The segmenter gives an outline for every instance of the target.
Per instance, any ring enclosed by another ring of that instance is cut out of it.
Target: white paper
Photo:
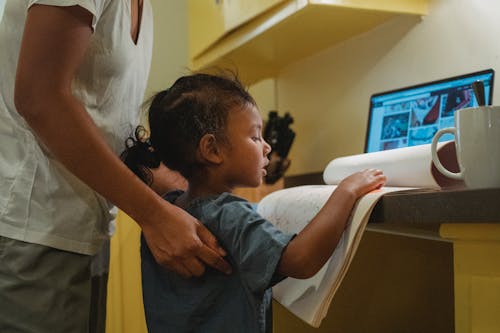
[[[353,173],[359,171],[369,168],[381,169],[387,177],[387,181],[386,186],[420,187],[440,188],[440,187],[431,174],[432,160],[430,144],[422,145],[370,153],[349,156],[337,158],[331,161],[324,170],[323,177],[326,184],[337,184],[343,179]],[[438,145],[438,150],[446,144],[448,142],[440,142]]]
[[[289,233],[299,233],[319,211],[326,202],[336,186],[329,185],[315,186],[301,186],[274,192],[266,196],[258,205],[257,212],[271,222],[282,231]],[[288,278],[278,285],[283,286],[273,291],[276,299],[276,292],[281,296],[277,297],[282,305],[289,306],[300,297],[308,290],[317,290],[327,270],[328,264],[327,262],[320,271],[312,277],[304,280]]]

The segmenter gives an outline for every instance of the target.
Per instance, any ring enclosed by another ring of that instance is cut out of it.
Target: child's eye
[[[252,140],[255,141],[261,141],[262,139],[260,136],[258,137],[252,137]]]

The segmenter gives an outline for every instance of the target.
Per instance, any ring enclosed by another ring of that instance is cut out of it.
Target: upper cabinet
[[[188,4],[189,30],[189,51],[192,58],[201,54],[225,35],[252,19],[268,10],[279,3],[286,1],[284,0],[189,0]]]
[[[284,66],[370,29],[386,21],[395,15],[425,15],[427,11],[427,0],[189,0],[188,4],[190,65],[192,70],[202,70],[216,67],[237,70],[241,79],[249,85],[263,78],[274,76]]]

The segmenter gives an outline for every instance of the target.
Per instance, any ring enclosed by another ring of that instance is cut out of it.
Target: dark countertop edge
[[[421,229],[433,229],[432,224],[438,228],[441,223],[500,223],[500,188],[472,190],[463,188],[435,189],[421,188],[387,193],[376,203],[369,220],[369,225],[380,224],[399,225]]]
[[[439,232],[439,225],[435,224],[433,225],[427,224],[428,228],[416,228],[409,225],[405,225],[386,223],[372,223],[367,225],[366,231],[373,232],[390,234],[394,235],[410,237],[415,238],[420,238],[429,240],[433,240],[449,242],[449,240],[444,239],[440,237]]]

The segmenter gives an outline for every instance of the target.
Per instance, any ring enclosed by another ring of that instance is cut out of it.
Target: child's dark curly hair
[[[122,158],[131,169],[149,185],[152,181],[151,174],[144,170],[144,167],[155,167],[156,162],[161,160],[170,169],[178,171],[188,180],[201,169],[196,160],[196,152],[200,139],[206,134],[213,134],[219,142],[226,142],[225,131],[228,112],[235,107],[249,105],[256,105],[255,101],[242,85],[234,74],[215,75],[209,74],[194,74],[179,78],[170,88],[155,95],[152,99],[148,112],[150,131],[149,140],[139,139],[134,139],[137,144],[133,146],[127,145],[126,151],[122,154]],[[139,149],[148,153],[143,156],[132,151]],[[131,159],[130,154],[141,158]],[[141,146],[142,142],[147,144]]]

